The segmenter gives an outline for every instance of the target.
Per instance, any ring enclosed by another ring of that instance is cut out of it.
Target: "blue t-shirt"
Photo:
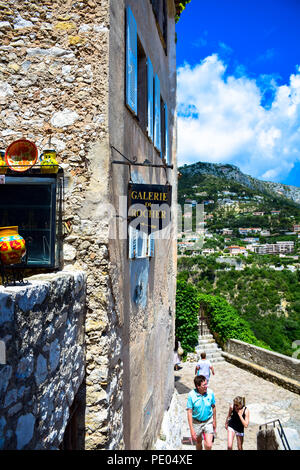
[[[213,414],[212,405],[215,405],[215,397],[213,392],[211,389],[207,389],[207,392],[203,395],[199,394],[196,389],[189,392],[187,402],[187,409],[192,409],[192,417],[199,421],[205,421],[209,419]]]

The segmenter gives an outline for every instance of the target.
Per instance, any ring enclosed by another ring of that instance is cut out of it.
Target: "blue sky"
[[[178,165],[200,161],[236,164],[244,172],[260,179],[300,186],[300,0],[190,0],[176,27],[177,32],[178,114]]]

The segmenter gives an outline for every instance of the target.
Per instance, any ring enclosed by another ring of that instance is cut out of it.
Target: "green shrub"
[[[210,327],[219,337],[224,344],[229,339],[235,339],[261,347],[268,348],[268,347],[264,342],[257,339],[250,327],[249,323],[244,318],[240,317],[236,310],[222,297],[218,296],[203,294],[198,294],[199,303],[203,305],[209,320]]]
[[[182,279],[177,281],[176,304],[176,334],[184,350],[184,354],[190,352],[194,352],[195,347],[198,343],[198,315],[199,307],[198,292],[196,288],[191,284]]]

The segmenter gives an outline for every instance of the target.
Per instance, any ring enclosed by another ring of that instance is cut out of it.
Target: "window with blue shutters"
[[[155,244],[154,234],[150,234],[148,238],[148,255],[149,257],[153,257],[154,256],[154,252]]]
[[[167,164],[171,164],[170,160],[169,141],[169,136],[168,117],[168,108],[166,102],[164,105],[164,109],[165,127],[165,137],[164,135],[165,141],[165,154],[164,156]]]
[[[153,78],[153,67],[150,59],[148,56],[147,61],[147,94],[148,98],[147,113],[148,117],[147,130],[148,136],[153,143],[153,137],[154,133],[153,126],[153,114],[154,110],[153,105],[153,93],[154,89]]]
[[[142,43],[142,38],[138,36],[137,24],[131,9],[127,6],[126,13],[126,103],[128,107],[136,117],[139,124],[163,159],[166,163],[170,163],[169,142],[168,111],[167,104],[162,100],[160,82],[158,75],[154,73],[153,65],[149,56],[146,56]]]
[[[160,83],[159,79],[157,75],[155,75],[154,84],[154,138],[154,145],[159,152],[161,151],[161,104],[160,87]]]
[[[134,17],[130,8],[127,6],[126,15],[126,103],[129,108],[137,115],[138,110],[137,109],[137,62],[138,58],[137,53],[137,25]]]
[[[150,257],[154,257],[154,239],[152,234],[148,235],[146,233],[129,226],[128,234],[129,240],[128,244],[129,248],[128,253],[129,259],[134,259]]]
[[[137,117],[140,125],[142,129],[146,132],[147,127],[148,123],[148,115],[147,84],[147,61],[145,53],[141,42],[138,36],[137,38],[138,62],[138,70],[137,93]]]
[[[165,50],[165,53],[167,53],[167,0],[150,0],[151,2],[154,15],[156,21],[156,25],[158,30],[159,36],[162,42],[162,44]]]

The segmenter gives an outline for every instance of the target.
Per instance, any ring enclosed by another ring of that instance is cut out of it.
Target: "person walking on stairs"
[[[216,431],[216,414],[215,397],[213,391],[207,387],[207,380],[205,376],[199,375],[194,378],[195,389],[194,389],[189,392],[187,402],[187,416],[191,437],[194,442],[196,442],[196,450],[202,450],[202,437],[204,437],[204,446],[205,450],[211,450],[213,441],[214,434]]]
[[[233,405],[230,405],[228,415],[226,419],[225,426],[227,430],[228,436],[228,450],[232,450],[234,436],[236,435],[237,443],[238,450],[243,450],[244,428],[247,428],[249,424],[249,420],[250,416],[249,411],[245,405],[245,401],[244,397],[237,396],[233,401]]]
[[[201,358],[196,365],[195,371],[195,375],[202,375],[206,377],[208,384],[210,377],[210,373],[211,371],[214,376],[215,374],[215,373],[214,369],[209,360],[206,359],[206,353],[204,352],[201,353]]]

